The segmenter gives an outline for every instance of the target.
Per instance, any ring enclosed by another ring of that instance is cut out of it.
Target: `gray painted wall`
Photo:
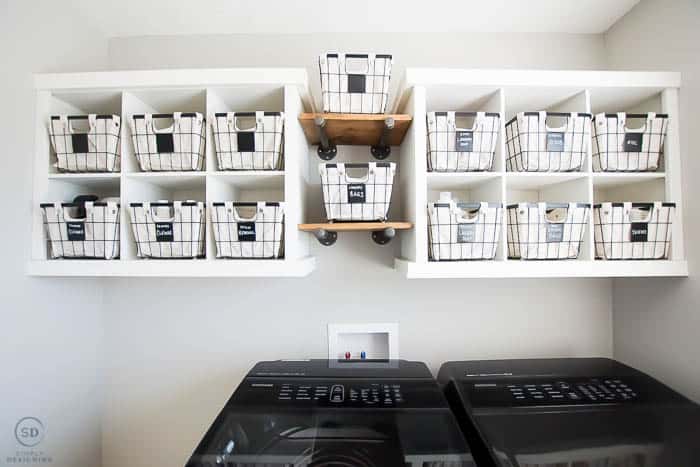
[[[695,243],[700,236],[700,212],[696,204],[700,196],[700,187],[695,179],[700,172],[700,160],[697,156],[700,100],[700,4],[695,0],[644,0],[604,35],[609,67],[619,69],[673,70],[682,72],[681,105],[681,144],[684,175],[683,183],[685,239],[691,277],[683,280],[674,279],[618,280],[614,281],[614,353],[617,358],[648,371],[695,400],[700,401],[700,287],[697,275],[700,264],[700,247]]]

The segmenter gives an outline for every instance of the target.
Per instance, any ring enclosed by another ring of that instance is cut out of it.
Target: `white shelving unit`
[[[206,277],[259,277],[306,276],[313,270],[315,262],[309,255],[309,239],[296,228],[305,219],[306,165],[310,149],[296,116],[311,108],[306,71],[302,69],[203,69],[63,74],[43,74],[35,76],[36,103],[35,121],[33,225],[31,258],[27,274],[39,276],[139,276]],[[284,140],[284,169],[277,171],[218,172],[211,129],[207,128],[205,170],[201,172],[141,172],[134,154],[127,117],[140,113],[202,112],[206,118],[216,112],[253,110],[282,111],[286,114]],[[137,258],[127,206],[133,202],[155,201],[159,199],[192,199],[209,203],[217,201],[285,201],[284,258],[271,260],[217,259],[214,239],[207,213],[206,259],[158,260]],[[116,260],[47,260],[47,245],[40,202],[70,202],[76,194],[120,197],[121,203],[121,257]],[[121,172],[112,174],[67,174],[56,171],[48,134],[48,122],[51,114],[116,114],[122,117],[121,150]]]
[[[428,69],[408,68],[393,111],[413,115],[413,122],[401,148],[399,176],[405,199],[403,217],[416,227],[402,236],[401,257],[395,260],[395,268],[409,278],[602,277],[688,276],[688,268],[684,253],[678,94],[681,76],[676,73]],[[504,216],[498,251],[494,261],[434,262],[428,260],[427,203],[437,200],[440,191],[450,191],[461,200],[499,202],[506,205],[524,201],[574,202],[597,203],[605,201],[668,201],[677,203],[669,260],[651,261],[607,261],[595,259],[591,214],[578,260],[532,261],[508,259],[506,238],[507,216]],[[649,112],[666,113],[670,117],[663,164],[657,173],[593,173],[590,150],[582,173],[530,173],[506,171],[505,125],[517,112],[541,110],[567,112]],[[503,117],[493,172],[471,173],[432,173],[427,171],[426,111],[499,111]]]

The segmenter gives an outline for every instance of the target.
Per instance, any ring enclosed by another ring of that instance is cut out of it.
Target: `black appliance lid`
[[[476,467],[469,450],[453,416],[448,410],[396,411],[379,412],[356,410],[282,410],[266,413],[241,409],[224,410],[190,458],[187,467],[212,467],[221,465],[281,467],[294,466],[334,467],[341,466],[364,467],[421,467],[425,466]]]
[[[594,410],[569,409],[565,410],[544,409],[537,412],[474,414],[473,421],[492,456],[500,467],[611,466],[638,467],[697,467],[700,463],[700,448],[697,441],[700,437],[700,412],[693,408],[638,406],[622,410],[612,406],[601,406]]]
[[[439,382],[444,385],[462,426],[475,451],[488,453],[491,462],[502,467],[544,467],[563,466],[688,467],[700,465],[700,407],[644,373],[610,359],[539,359],[468,362],[452,362],[441,367]]]
[[[402,360],[336,360],[311,359],[307,360],[283,360],[258,362],[250,371],[246,377],[260,377],[283,378],[287,377],[302,378],[306,377],[327,378],[363,378],[422,379],[433,380],[432,374],[424,363]]]

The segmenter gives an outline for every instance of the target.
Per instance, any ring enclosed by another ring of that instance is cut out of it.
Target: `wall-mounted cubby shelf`
[[[33,223],[31,259],[27,267],[28,274],[40,276],[93,276],[232,277],[296,277],[308,275],[316,263],[309,255],[309,238],[295,227],[305,218],[305,202],[308,182],[304,172],[310,149],[297,116],[311,107],[306,71],[302,69],[241,69],[139,71],[35,75],[36,103],[35,122]],[[284,151],[284,168],[271,171],[219,171],[211,129],[207,126],[204,170],[196,172],[141,172],[135,156],[128,117],[135,114],[185,112],[200,112],[207,119],[216,112],[258,111],[285,112]],[[211,202],[229,201],[284,201],[284,256],[278,259],[217,259],[215,243],[209,209],[207,213],[205,259],[138,259],[127,206],[134,202],[155,201],[160,199],[203,201],[209,208]],[[110,260],[49,259],[40,203],[71,201],[75,195],[87,193],[120,199],[120,259]],[[59,114],[82,115],[90,113],[121,115],[121,171],[114,173],[60,173],[54,165],[56,157],[51,148],[48,132],[49,116]]]
[[[678,93],[681,75],[675,73],[559,71],[425,69],[408,68],[392,112],[410,114],[414,118],[401,147],[400,183],[405,194],[402,218],[414,224],[414,230],[402,235],[400,257],[395,260],[395,268],[408,278],[511,278],[688,276],[688,267],[684,252]],[[503,216],[495,260],[484,261],[433,261],[429,260],[427,204],[440,199],[440,192],[449,192],[462,201],[487,201],[506,205],[521,202],[580,202],[592,204],[609,201],[665,201],[677,203],[668,260],[603,261],[595,258],[593,215],[589,215],[579,259],[528,261],[508,258],[507,239],[507,216]],[[602,112],[664,113],[670,115],[662,164],[658,171],[639,173],[599,173],[593,171],[590,146],[582,172],[553,173],[509,172],[506,167],[505,123],[519,112],[544,110],[554,112],[574,112],[594,114]],[[498,112],[502,115],[492,172],[437,173],[428,171],[426,113],[432,111]]]
[[[388,222],[335,222],[315,223],[299,224],[299,230],[306,232],[312,232],[321,244],[329,246],[336,242],[338,232],[371,232],[371,236],[374,241],[379,244],[386,244],[394,238],[397,230],[408,230],[414,226],[409,222],[386,221]]]

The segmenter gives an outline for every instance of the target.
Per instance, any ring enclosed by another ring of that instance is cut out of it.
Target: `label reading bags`
[[[83,133],[84,134],[72,134],[71,137],[72,143],[73,153],[89,153],[88,135]]]
[[[85,241],[85,222],[66,222],[68,241]]]
[[[237,150],[240,152],[255,152],[255,133],[246,131],[247,132],[237,132]]]
[[[255,222],[238,222],[238,240],[242,242],[252,242],[256,241],[256,237]]]
[[[547,132],[546,147],[548,152],[564,152],[565,143],[564,132]]]
[[[457,225],[457,243],[471,243],[475,242],[476,224],[469,224],[463,223]]]
[[[155,222],[156,238],[156,242],[174,242],[173,223],[171,222]]]
[[[156,133],[156,149],[158,153],[171,153],[175,152],[174,147],[174,141],[172,133]]]
[[[456,136],[455,145],[455,151],[462,152],[473,152],[473,131],[456,131],[455,136]]]
[[[564,223],[548,223],[547,226],[546,243],[553,243],[562,242],[564,237]]]
[[[648,223],[631,223],[631,242],[648,242]]]
[[[364,75],[349,74],[347,78],[348,78],[348,93],[365,93],[366,89],[366,76]]]
[[[623,152],[642,152],[643,133],[625,133],[623,147]]]
[[[355,184],[347,184],[348,196],[348,203],[352,204],[357,203],[366,203],[366,185],[363,183],[357,183]]]

